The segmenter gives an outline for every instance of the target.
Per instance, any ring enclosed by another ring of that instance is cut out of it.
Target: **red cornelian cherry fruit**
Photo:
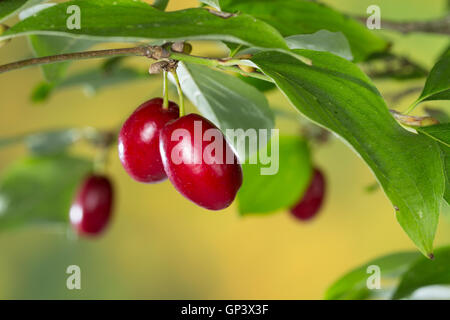
[[[161,181],[167,178],[163,166],[159,149],[159,133],[166,123],[179,117],[179,110],[178,105],[173,102],[169,102],[168,108],[163,108],[163,98],[155,98],[144,103],[136,109],[126,121],[120,131],[118,144],[119,156],[121,163],[129,175],[134,179],[140,182],[147,183],[152,183]]]
[[[189,114],[167,124],[160,132],[160,149],[165,171],[170,181],[181,194],[201,207],[211,210],[220,210],[230,206],[242,184],[242,168],[236,156],[220,131],[214,124],[197,114]]]
[[[70,211],[70,221],[75,230],[81,235],[96,235],[102,232],[110,220],[113,206],[113,188],[109,178],[99,175],[90,175],[83,181],[73,202]]]
[[[319,169],[315,168],[313,174],[310,184],[299,202],[290,209],[290,212],[297,218],[304,221],[313,218],[319,211],[322,205],[324,198],[326,189],[326,185],[324,176]]]

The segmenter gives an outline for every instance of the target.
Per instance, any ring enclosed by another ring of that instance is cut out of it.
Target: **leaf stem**
[[[182,90],[178,75],[177,74],[176,70],[172,72],[173,77],[174,77],[178,93],[179,97],[179,113],[180,117],[184,116],[185,112],[184,100],[184,96]]]
[[[414,110],[417,105],[421,102],[421,100],[417,100],[415,101],[414,101],[404,113],[407,114],[408,114]]]
[[[230,57],[234,57],[243,46],[241,43],[240,45],[239,45],[233,50],[231,50],[229,55]]]

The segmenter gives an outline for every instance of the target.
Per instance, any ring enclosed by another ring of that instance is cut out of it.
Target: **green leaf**
[[[33,153],[37,155],[48,155],[60,153],[66,150],[70,146],[77,141],[82,137],[80,130],[74,129],[59,129],[61,130],[56,130],[32,134],[25,137],[25,143],[29,150]]]
[[[241,80],[254,87],[260,91],[262,92],[266,92],[275,88],[276,88],[275,84],[271,82],[247,76],[244,76],[238,73],[237,77]]]
[[[54,85],[45,81],[38,84],[38,85],[34,87],[31,93],[31,101],[34,103],[41,103],[47,100],[49,97],[53,89]]]
[[[32,101],[37,103],[47,100],[53,92],[74,87],[82,86],[85,90],[87,94],[91,95],[105,88],[108,88],[115,85],[129,84],[133,81],[149,79],[148,73],[133,69],[129,67],[117,67],[112,69],[105,69],[103,68],[84,71],[74,74],[55,84],[51,84],[44,82],[37,85],[33,90],[31,96]]]
[[[325,52],[301,50],[302,55],[312,60],[312,66],[306,65],[294,57],[280,52],[268,51],[257,54],[251,59],[267,76],[271,77],[293,105],[304,115],[320,125],[332,131],[349,143],[371,168],[392,203],[397,210],[396,215],[397,219],[404,230],[422,252],[427,255],[432,253],[432,245],[437,226],[444,188],[443,169],[438,145],[425,137],[406,131],[394,120],[381,96],[365,74],[349,61]]]
[[[436,100],[450,100],[450,49],[443,56],[435,65],[432,69],[427,79],[426,83],[422,92],[420,96],[417,100],[415,104],[425,101]]]
[[[330,300],[344,300],[380,298],[380,297],[389,298],[391,292],[385,288],[392,286],[395,279],[402,275],[409,267],[409,266],[422,257],[416,252],[400,252],[378,258],[370,261],[346,274],[330,286],[327,290],[325,295],[325,299]],[[367,281],[373,272],[368,267],[371,266],[377,266],[380,268],[381,282],[381,290],[368,289]]]
[[[4,0],[0,1],[0,22],[1,22],[7,19],[13,15],[26,8],[37,4],[45,1],[47,0]]]
[[[450,205],[450,148],[442,147],[441,147],[444,169],[444,175],[446,179],[446,186],[444,194],[444,198],[448,205]]]
[[[220,3],[220,1],[218,0],[198,0],[201,2],[219,11],[221,10]]]
[[[79,39],[56,36],[47,36],[31,35],[29,38],[29,42],[33,52],[36,57],[40,57],[68,53],[83,51],[97,43],[91,40]],[[41,66],[45,79],[49,82],[56,82],[62,79],[65,75],[67,69],[72,62],[68,61],[50,64],[46,64]],[[43,10],[56,5],[55,3],[44,4],[36,5],[25,10],[19,14],[19,18],[23,20]]]
[[[163,11],[165,10],[168,4],[169,0],[155,0],[152,6],[157,9]]]
[[[443,164],[444,170],[444,175],[446,178],[446,187],[444,195],[444,198],[449,205],[450,203],[450,123],[444,123],[446,124],[441,124],[430,126],[417,128],[417,131],[426,136],[440,143]]]
[[[422,258],[416,262],[404,273],[398,286],[393,296],[393,299],[400,299],[405,298],[412,294],[416,290],[422,287],[433,285],[446,285],[450,284],[450,247],[436,249],[434,261]]]
[[[234,15],[227,18],[220,17],[202,8],[196,8],[170,12],[161,11],[144,2],[129,0],[117,0],[113,1],[105,0],[90,1],[86,0],[78,0],[61,3],[44,10],[16,24],[3,34],[0,39],[33,34],[46,35],[58,35],[82,38],[93,38],[97,40],[122,41],[135,41],[145,39],[176,40],[202,39],[207,40],[223,40],[258,47],[287,49],[287,45],[279,32],[269,25],[246,14]],[[67,7],[72,5],[80,6],[81,14],[81,29],[68,29],[66,24],[68,16]]]
[[[222,0],[221,5],[223,10],[233,12],[239,11],[249,14],[270,24],[280,31],[283,36],[289,36],[298,34],[313,33],[323,29],[333,32],[342,32],[349,42],[354,57],[356,61],[364,60],[373,53],[386,50],[387,46],[387,42],[374,34],[362,24],[322,4],[310,1],[296,0]]]
[[[258,147],[260,148],[266,145],[270,138],[264,142],[260,139],[259,132],[260,129],[265,129],[267,133],[266,137],[270,137],[272,128],[274,127],[274,116],[264,95],[252,86],[247,84],[234,76],[199,65],[180,63],[177,69],[177,73],[180,80],[183,92],[204,116],[211,121],[221,130],[237,152],[242,162],[253,153],[251,150],[246,138],[247,131],[254,131],[258,138]],[[227,129],[234,129],[234,132],[227,132]],[[239,132],[235,129],[241,129]]]
[[[8,146],[13,144],[24,143],[30,152],[36,155],[44,155],[59,154],[65,151],[71,145],[83,138],[83,133],[81,129],[71,128],[66,129],[61,129],[38,132],[37,133],[25,134],[4,138],[0,138],[0,148]]]
[[[312,168],[309,149],[307,144],[302,138],[294,136],[281,136],[279,140],[279,157],[276,156],[276,148],[274,148],[274,142],[278,138],[278,134],[266,148],[260,149],[260,154],[274,156],[270,165],[276,174],[262,174],[262,170],[270,166],[267,164],[263,164],[261,160],[256,163],[246,163],[242,165],[243,169],[243,184],[237,196],[239,212],[242,214],[257,213],[267,213],[293,206],[301,197],[307,188],[311,178],[312,172]]]
[[[84,159],[72,157],[67,155],[30,157],[18,161],[7,169],[0,182],[0,229],[4,230],[16,227],[38,224],[60,224],[68,221],[69,209],[76,189],[80,183],[82,178],[92,170],[92,163]]]
[[[290,49],[307,49],[317,51],[326,51],[351,61],[353,57],[348,41],[344,35],[340,32],[330,32],[326,30],[320,30],[313,34],[293,35],[285,38],[288,45]]]
[[[418,131],[426,135],[440,143],[444,146],[448,148],[450,148],[450,123],[446,123],[442,124],[439,124],[430,126],[422,127],[417,128]]]
[[[63,37],[59,36],[44,36],[32,35],[29,37],[30,43],[34,52],[37,57],[49,56],[53,55],[83,51],[87,49],[98,42],[90,40]],[[64,62],[54,63],[41,66],[46,80],[50,82],[57,82],[64,78],[66,72],[71,62],[69,60]]]

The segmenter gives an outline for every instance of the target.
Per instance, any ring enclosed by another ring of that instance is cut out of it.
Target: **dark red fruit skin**
[[[319,169],[314,169],[313,176],[309,186],[302,198],[297,204],[290,209],[290,212],[297,218],[304,221],[308,220],[314,217],[319,211],[322,205],[324,199],[326,188],[325,178],[322,173]]]
[[[211,210],[220,210],[229,206],[233,201],[238,191],[242,184],[242,168],[236,156],[226,141],[223,135],[219,131],[223,144],[223,148],[222,153],[225,159],[226,152],[232,152],[234,159],[233,163],[228,163],[224,160],[220,163],[206,163],[202,157],[205,147],[213,141],[203,141],[202,147],[194,145],[194,121],[200,121],[202,126],[202,136],[205,131],[209,129],[219,130],[215,125],[206,119],[196,114],[190,114],[169,123],[161,130],[160,137],[160,148],[163,161],[164,167],[169,179],[178,191],[184,196],[201,207]],[[191,136],[191,141],[183,144],[182,155],[191,155],[191,151],[203,160],[201,164],[189,163],[184,163],[176,164],[171,158],[172,150],[180,141],[171,141],[172,132],[177,129],[185,129],[189,131]]]
[[[113,188],[111,182],[107,177],[98,175],[91,175],[85,179],[79,188],[70,210],[70,220],[75,230],[81,235],[96,235],[102,232],[110,220],[113,206]]]
[[[127,172],[132,178],[140,182],[147,183],[152,183],[161,181],[166,179],[167,177],[164,171],[159,149],[159,132],[168,121],[179,118],[179,107],[173,102],[169,102],[169,108],[163,109],[163,98],[155,98],[144,103],[136,109],[126,121],[120,131],[118,145],[120,161]]]

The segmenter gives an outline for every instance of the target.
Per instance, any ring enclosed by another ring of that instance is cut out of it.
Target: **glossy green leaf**
[[[129,0],[98,0],[94,1],[86,0],[64,2],[39,12],[13,26],[0,37],[2,39],[32,34],[47,35],[58,35],[85,38],[93,38],[97,40],[122,41],[133,41],[145,39],[176,40],[202,39],[207,40],[224,40],[258,47],[287,49],[287,45],[279,32],[269,25],[246,14],[234,15],[228,18],[220,17],[203,8],[196,8],[170,12],[161,11],[144,2]],[[81,29],[67,29],[67,8],[72,5],[77,5],[82,12]]]
[[[296,0],[222,0],[221,5],[223,10],[231,12],[239,11],[249,14],[270,24],[280,31],[283,36],[289,36],[298,34],[313,33],[323,29],[333,32],[342,32],[349,42],[354,58],[358,61],[363,60],[373,53],[383,51],[387,48],[387,42],[370,31],[362,24],[324,5],[312,1]]]
[[[404,273],[398,286],[393,296],[393,299],[399,299],[406,298],[412,294],[416,290],[422,287],[433,285],[446,285],[450,284],[450,247],[436,249],[434,260],[422,258],[410,266],[410,268]]]
[[[427,79],[426,83],[422,92],[416,103],[419,103],[423,101],[438,100],[450,100],[450,49],[435,65],[432,69]]]
[[[275,84],[271,82],[247,76],[244,76],[238,73],[237,77],[248,84],[249,84],[257,89],[262,92],[266,92],[275,88],[276,88]]]
[[[446,187],[445,189],[444,198],[448,205],[450,205],[450,148],[442,147],[441,148],[442,153],[444,168],[444,173],[446,181]]]
[[[417,128],[418,131],[426,135],[440,143],[444,146],[448,148],[450,148],[450,123],[446,123],[442,124],[439,124],[430,126],[422,127]]]
[[[84,176],[92,170],[92,163],[84,159],[76,158],[66,155],[30,157],[16,162],[5,171],[0,182],[0,229],[4,230],[16,227],[38,224],[44,225],[48,224],[63,223],[68,221],[69,209],[76,189]]]
[[[350,46],[344,35],[340,32],[331,32],[327,30],[320,30],[311,34],[298,34],[289,36],[285,38],[287,44],[290,49],[306,49],[316,51],[329,52],[351,61],[353,57]],[[252,48],[246,48],[239,51],[239,54],[255,54],[263,50],[260,49]]]
[[[84,88],[86,93],[90,95],[94,94],[101,90],[112,86],[124,84],[129,84],[135,81],[149,79],[148,73],[133,69],[129,67],[121,67],[108,70],[102,69],[96,69],[79,72],[69,76],[63,80],[55,84],[51,84],[46,82],[40,83],[33,89],[31,96],[31,100],[36,103],[43,102],[47,100],[55,91],[57,91],[80,86]]]
[[[325,299],[330,300],[344,300],[382,298],[389,298],[391,295],[391,289],[395,282],[396,278],[400,277],[409,267],[414,262],[421,258],[421,255],[416,252],[400,252],[378,258],[370,261],[346,274],[331,285],[327,290],[325,295]],[[369,266],[375,266],[379,267],[381,279],[380,283],[381,289],[368,289],[367,282],[369,278],[373,273]]]
[[[276,156],[277,152],[274,144],[278,138],[277,134],[266,148],[260,149],[260,154],[272,156],[272,161],[268,164],[262,162],[260,156],[257,163],[246,163],[242,165],[244,178],[242,186],[238,193],[238,208],[241,215],[255,213],[255,214],[268,213],[281,209],[285,209],[294,205],[301,197],[307,188],[311,178],[312,172],[312,168],[309,149],[306,141],[299,137],[293,136],[280,136],[278,146],[280,156]],[[270,172],[276,174],[265,174],[264,169],[271,167]]]
[[[56,36],[32,35],[29,38],[29,42],[33,52],[36,57],[40,57],[68,53],[83,51],[87,49],[96,43],[98,43],[91,40],[71,38]],[[68,61],[50,64],[46,64],[41,66],[45,79],[49,82],[56,82],[62,79],[65,75],[67,69],[72,62]],[[23,20],[43,10],[56,5],[55,3],[46,3],[33,6],[23,11],[19,14],[19,18]]]
[[[420,133],[440,143],[442,157],[444,168],[444,173],[446,180],[446,187],[444,195],[444,199],[450,204],[450,123],[445,123],[436,125],[418,128],[417,129]]]
[[[34,87],[32,90],[30,98],[33,103],[40,103],[45,101],[48,99],[52,92],[54,85],[45,81],[43,81]]]
[[[315,33],[311,34],[293,35],[285,38],[288,45],[290,49],[307,49],[317,51],[326,51],[334,54],[351,61],[353,57],[349,43],[345,36],[340,32],[332,32],[325,30],[320,30]]]
[[[7,19],[13,15],[26,8],[40,3],[45,1],[47,0],[1,0],[0,3],[0,22]]]
[[[221,9],[220,5],[220,1],[218,0],[198,0],[201,2],[213,8],[215,8],[215,9],[220,11]]]
[[[242,162],[252,153],[246,135],[248,130],[253,131],[258,138],[258,148],[264,147],[270,139],[269,137],[264,143],[259,137],[260,129],[266,130],[267,134],[270,138],[271,130],[274,126],[274,116],[264,95],[252,86],[247,84],[234,76],[199,65],[180,63],[177,69],[177,73],[180,80],[183,92],[204,116],[211,121],[222,131],[238,153]],[[236,130],[233,132],[227,131],[227,129],[231,129]]]
[[[301,50],[301,54],[312,60],[312,66],[306,65],[294,57],[280,52],[268,51],[255,55],[252,60],[267,76],[271,77],[293,105],[304,115],[320,125],[332,131],[349,143],[371,168],[396,210],[397,219],[404,230],[422,252],[427,255],[432,253],[432,245],[438,222],[439,212],[445,187],[442,164],[438,145],[426,137],[406,131],[394,120],[381,96],[365,74],[349,61],[325,52]]]

